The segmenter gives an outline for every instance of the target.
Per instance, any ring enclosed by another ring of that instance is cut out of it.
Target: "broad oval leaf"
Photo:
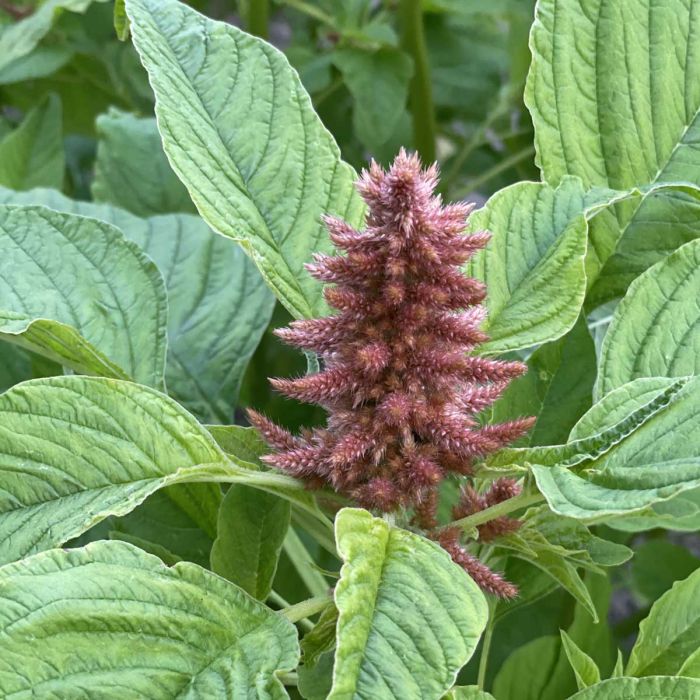
[[[644,698],[651,700],[696,700],[700,695],[700,680],[688,678],[661,676],[655,676],[641,679],[626,677],[612,678],[584,689],[569,698],[569,700],[626,700]]]
[[[217,235],[198,217],[185,214],[162,215],[142,219],[118,207],[68,199],[56,191],[41,189],[18,193],[0,188],[0,201],[21,204],[42,204],[58,210],[89,216],[116,225],[155,261],[164,277],[168,296],[168,348],[165,375],[168,392],[201,420],[212,423],[227,423],[232,420],[244,371],[268,324],[274,305],[274,297],[267,288],[254,265],[235,244]]]
[[[614,389],[639,377],[677,377],[700,373],[700,306],[697,301],[700,296],[700,239],[687,244],[665,259],[648,270],[633,282],[624,298],[617,307],[602,346],[596,390],[599,397]]]
[[[220,506],[218,521],[218,535],[211,550],[211,567],[214,572],[228,579],[257,599],[264,601],[270,593],[284,539],[289,526],[291,509],[289,502],[269,493],[240,485],[234,485],[229,489]]]
[[[0,695],[46,697],[163,698],[288,697],[277,675],[295,668],[298,658],[298,641],[293,625],[230,583],[196,565],[181,562],[169,569],[158,559],[124,542],[95,542],[79,550],[51,550],[0,568],[0,632],[3,637],[3,652],[0,656]]]
[[[566,177],[556,189],[544,183],[524,182],[505,188],[493,196],[484,208],[472,215],[469,222],[470,230],[487,229],[493,233],[493,238],[485,250],[478,253],[469,264],[469,273],[485,282],[488,289],[486,304],[489,313],[487,327],[490,339],[481,349],[485,352],[502,352],[520,349],[557,339],[571,329],[578,318],[586,290],[585,260],[588,230],[587,217],[593,209],[615,198],[617,193],[603,191],[585,194],[580,179]]]
[[[217,232],[241,242],[279,298],[296,317],[318,315],[326,311],[319,284],[303,268],[315,251],[331,249],[330,242],[319,217],[324,213],[341,215],[354,225],[360,225],[365,208],[353,187],[354,171],[340,160],[338,147],[320,121],[294,70],[277,49],[229,24],[212,21],[174,0],[127,0],[126,5],[134,44],[149,75],[156,98],[156,114],[165,150],[174,169],[187,188],[201,215]]]
[[[700,486],[700,431],[687,429],[697,425],[700,418],[700,376],[682,379],[639,379],[608,394],[581,421],[586,430],[574,428],[574,432],[579,438],[599,432],[597,426],[602,429],[621,406],[656,405],[656,410],[624,440],[613,445],[596,459],[568,467],[533,465],[532,469],[539,488],[555,512],[577,518],[598,519],[641,510],[659,501],[667,500],[680,493]]]
[[[28,347],[80,372],[132,379],[151,386],[162,387],[166,352],[167,302],[164,284],[158,269],[134,244],[126,240],[118,229],[101,221],[33,206],[8,206],[0,206],[0,285],[0,336]]]
[[[700,648],[700,568],[685,579],[677,582],[653,604],[649,615],[640,624],[639,635],[631,653],[626,670],[627,674],[635,676],[674,675],[678,673],[686,660]]]
[[[439,698],[451,687],[459,670],[473,654],[487,619],[487,606],[483,594],[465,572],[451,561],[447,553],[435,544],[412,533],[390,526],[386,521],[360,509],[343,509],[336,518],[337,547],[344,561],[334,598],[339,612],[336,656],[330,700],[355,698],[403,700],[408,697]]]

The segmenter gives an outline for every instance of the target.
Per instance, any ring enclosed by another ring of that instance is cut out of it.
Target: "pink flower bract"
[[[499,397],[511,379],[522,374],[527,367],[519,362],[499,361],[472,354],[487,337],[480,328],[485,316],[485,285],[461,272],[466,261],[490,240],[487,232],[464,234],[471,205],[459,203],[444,206],[434,192],[437,182],[437,166],[422,170],[418,158],[402,150],[388,171],[373,162],[356,184],[369,209],[365,229],[357,232],[340,218],[325,218],[332,242],[345,253],[333,256],[317,254],[307,267],[313,276],[326,283],[325,298],[337,312],[328,317],[295,321],[277,334],[293,346],[319,354],[322,371],[295,379],[272,379],[275,389],[292,398],[321,405],[329,412],[327,425],[296,437],[251,410],[249,418],[275,452],[264,459],[271,465],[317,485],[324,484],[370,508],[385,512],[402,508],[413,509],[415,523],[424,528],[434,527],[439,484],[449,474],[471,474],[473,463],[521,436],[531,426],[530,418],[494,425],[481,425],[476,416]]]

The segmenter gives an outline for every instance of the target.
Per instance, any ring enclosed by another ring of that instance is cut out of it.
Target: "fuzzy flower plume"
[[[323,406],[329,414],[327,425],[296,437],[253,411],[249,418],[275,452],[265,458],[269,464],[317,486],[328,486],[365,506],[383,512],[412,508],[416,525],[428,529],[435,527],[439,483],[449,474],[471,475],[473,463],[521,436],[531,426],[531,418],[482,427],[476,416],[499,397],[511,379],[526,371],[523,363],[492,360],[471,354],[487,338],[480,328],[485,316],[483,283],[462,274],[464,263],[490,239],[487,232],[464,234],[471,205],[460,203],[444,206],[434,192],[437,181],[437,166],[422,170],[418,158],[402,151],[386,172],[373,162],[356,184],[369,209],[365,230],[357,231],[339,218],[327,217],[325,221],[333,243],[344,255],[317,255],[308,268],[313,276],[328,284],[323,294],[335,313],[328,317],[298,321],[276,332],[286,343],[319,354],[323,371],[295,379],[273,379],[273,386],[288,397]],[[487,507],[474,495],[463,496],[462,509]]]

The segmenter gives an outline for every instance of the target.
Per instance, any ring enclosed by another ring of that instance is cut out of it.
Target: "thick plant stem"
[[[331,599],[330,594],[327,595],[314,597],[288,607],[280,611],[290,622],[294,623],[321,612],[330,603]]]
[[[247,5],[247,31],[251,34],[265,39],[269,39],[269,0],[248,0]]]
[[[400,7],[402,30],[402,47],[412,57],[414,65],[414,73],[410,84],[409,103],[413,124],[414,145],[424,163],[432,163],[435,159],[436,128],[427,50],[424,32],[421,0],[401,0]]]
[[[515,511],[544,501],[544,497],[539,493],[523,493],[513,498],[503,501],[492,506],[450,523],[438,529],[438,531],[450,528],[460,528],[464,530],[468,530],[502,516],[507,515]]]

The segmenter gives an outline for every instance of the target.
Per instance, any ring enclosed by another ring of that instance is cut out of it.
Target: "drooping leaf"
[[[237,484],[229,489],[221,504],[218,522],[218,535],[211,552],[211,567],[213,571],[233,582],[255,598],[264,601],[270,593],[281,549],[290,521],[290,503],[271,494]]]
[[[580,649],[564,630],[561,630],[561,636],[563,648],[575,674],[578,687],[582,689],[600,682],[600,672],[597,666],[591,657]]]
[[[284,56],[268,44],[228,24],[209,20],[174,0],[126,0],[134,44],[149,74],[156,97],[156,112],[165,150],[177,175],[183,181],[203,218],[219,233],[239,241],[255,261],[271,288],[295,316],[318,315],[326,310],[319,284],[305,271],[304,266],[314,252],[331,248],[320,218],[322,213],[338,214],[359,226],[365,208],[353,188],[354,171],[340,160],[338,148],[313,111],[310,100]]]
[[[371,150],[383,144],[389,139],[401,118],[408,94],[408,85],[413,71],[410,57],[396,48],[382,48],[372,51],[351,47],[342,47],[333,52],[333,63],[341,71],[344,80],[354,100],[353,120],[358,139]]]
[[[299,645],[293,625],[247,595],[241,589],[195,565],[181,562],[170,568],[155,557],[123,542],[97,542],[78,550],[51,550],[0,569],[0,629],[3,635],[3,652],[0,658],[0,691],[4,697],[27,695],[63,697],[94,696],[161,697],[288,697],[276,674],[296,667]]]
[[[652,700],[694,700],[700,693],[700,680],[663,676],[658,676],[640,679],[625,677],[614,678],[606,680],[582,690],[569,698],[569,700],[623,700],[645,698]]]
[[[451,687],[457,672],[470,657],[486,624],[487,608],[484,596],[463,570],[451,562],[447,553],[435,544],[407,531],[392,527],[385,521],[359,509],[343,509],[336,518],[336,532],[338,548],[344,561],[340,580],[335,590],[335,601],[339,611],[336,656],[330,699],[350,698],[395,699],[410,697],[439,697]]]
[[[677,377],[700,373],[700,308],[697,302],[700,291],[700,239],[683,246],[668,257],[645,272],[631,284],[625,297],[616,308],[612,321],[605,336],[601,352],[596,392],[599,397],[624,384],[640,377]]]
[[[274,300],[254,266],[236,245],[216,235],[197,217],[184,214],[165,215],[141,219],[118,207],[71,200],[54,191],[45,190],[17,193],[0,189],[0,201],[19,204],[38,203],[60,210],[97,218],[117,226],[155,261],[163,275],[168,293],[168,356],[165,370],[167,390],[202,421],[227,423],[232,420],[244,372],[272,314]]]
[[[95,163],[95,177],[91,188],[94,201],[110,203],[124,208],[139,216],[145,217],[172,212],[194,212],[194,207],[185,188],[172,171],[163,151],[155,119],[138,117],[116,109],[111,109],[108,113],[98,117],[96,124],[98,138],[97,155]]]
[[[700,570],[697,570],[684,580],[678,581],[654,603],[647,618],[641,622],[639,635],[631,653],[626,670],[626,674],[636,676],[676,675],[688,657],[700,648]]]
[[[166,347],[167,301],[163,280],[155,265],[132,243],[126,240],[118,229],[101,221],[53,211],[42,207],[0,206],[0,296],[3,300],[0,315],[0,335],[81,372],[133,379],[144,384],[162,387]]]
[[[23,190],[41,186],[62,188],[65,162],[63,144],[61,102],[56,95],[51,94],[27,114],[18,127],[4,136],[0,143],[0,186]],[[3,39],[0,35],[0,46]]]
[[[639,379],[613,391],[591,409],[581,422],[589,434],[604,428],[606,420],[611,420],[618,405],[636,403],[642,406],[651,394],[666,401],[643,424],[596,459],[573,466],[531,466],[539,487],[554,512],[578,518],[600,518],[642,510],[656,502],[666,500],[682,492],[700,486],[700,432],[687,430],[683,427],[697,424],[700,413],[700,377],[686,379]],[[584,431],[573,428],[577,438]],[[683,434],[683,439],[678,439],[679,432]]]
[[[649,0],[544,0],[538,3],[530,41],[533,57],[524,98],[534,120],[537,160],[546,181],[555,186],[565,174],[580,176],[586,187],[602,186],[620,190],[669,182],[699,183],[700,154],[696,148],[700,99],[697,61],[693,61],[698,32],[696,0],[678,5],[674,0],[655,1]],[[601,264],[614,252],[618,239],[628,249],[618,261],[609,288],[595,292],[599,303],[621,292],[631,279],[625,268],[625,256],[634,258],[633,274],[640,272],[684,240],[676,234],[660,244],[664,235],[659,229],[650,242],[645,235],[658,226],[658,222],[676,219],[692,222],[684,238],[700,236],[697,199],[669,192],[639,203],[624,205],[600,219],[592,232],[592,248]]]
[[[289,479],[280,475],[258,473],[236,465],[223,454],[206,430],[176,403],[153,389],[117,380],[72,376],[36,380],[18,385],[0,396],[0,411],[3,416],[0,438],[0,487],[3,497],[0,503],[0,561],[7,562],[60,544],[79,535],[110,515],[123,515],[132,510],[150,494],[167,485],[187,481],[228,481],[236,483],[289,485]]]
[[[640,532],[660,528],[677,531],[694,532],[700,530],[700,489],[693,489],[681,493],[672,499],[653,504],[648,508],[631,515],[625,516],[609,521],[608,525],[618,530],[629,532]]]

